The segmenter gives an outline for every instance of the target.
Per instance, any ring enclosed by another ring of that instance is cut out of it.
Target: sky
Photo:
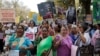
[[[38,12],[37,4],[42,3],[40,2],[45,2],[47,0],[21,0],[19,1],[23,2],[24,5],[28,7],[31,11],[36,12]]]

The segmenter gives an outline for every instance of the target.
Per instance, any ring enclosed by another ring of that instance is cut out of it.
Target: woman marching
[[[27,34],[33,35],[32,36],[32,38],[29,36],[29,38],[34,46],[34,47],[35,48],[30,50],[32,55],[36,55],[36,46],[34,44],[35,38],[37,31],[37,27],[34,21],[31,20],[29,23],[29,26],[25,33],[25,37],[26,35],[28,38]]]
[[[42,35],[38,37],[37,37],[36,41],[37,47],[37,56],[48,56],[50,52],[52,45],[52,36],[49,36],[48,31],[49,30],[45,27],[43,27],[41,31],[42,31]]]
[[[56,48],[57,52],[57,56],[71,56],[71,49],[72,41],[69,35],[68,28],[66,26],[62,26],[61,29],[60,34],[57,36],[56,36],[55,40],[56,38],[54,46]]]
[[[31,42],[28,38],[24,36],[24,27],[22,25],[18,25],[17,27],[16,34],[13,34],[10,38],[8,43],[6,47],[7,51],[8,49],[11,50],[18,50],[19,52],[19,56],[26,56],[24,55],[30,56],[31,55],[29,51],[27,51],[33,48],[33,46]]]
[[[76,38],[74,45],[78,46],[79,48],[78,49],[77,56],[82,56],[80,55],[85,56],[86,56],[86,53],[85,52],[90,44],[91,39],[88,31],[88,26],[84,23],[82,24],[81,24],[77,27],[76,31],[78,32],[77,40]],[[86,47],[87,47],[87,48],[86,49]],[[88,55],[89,55],[89,54],[88,53]]]

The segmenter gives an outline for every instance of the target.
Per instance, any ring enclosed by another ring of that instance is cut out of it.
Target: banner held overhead
[[[0,9],[0,22],[15,22],[15,13],[14,9]]]

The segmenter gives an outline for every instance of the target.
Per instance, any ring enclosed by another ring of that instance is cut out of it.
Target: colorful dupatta
[[[11,50],[20,50],[20,48],[24,43],[26,40],[24,36],[21,38],[16,38],[16,35],[14,34],[10,37],[9,41],[9,45],[11,48]],[[29,50],[27,50],[27,56],[30,56],[31,54]],[[12,48],[13,43],[14,44],[16,44],[16,47],[14,48]],[[25,47],[27,46],[22,46]]]
[[[37,56],[41,56],[44,51],[46,51],[50,50],[52,46],[52,40],[53,42],[52,37],[53,36],[48,36],[48,37],[42,40],[41,41],[38,45],[37,48]]]

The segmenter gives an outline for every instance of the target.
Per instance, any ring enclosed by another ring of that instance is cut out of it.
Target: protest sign
[[[0,22],[15,22],[15,13],[14,9],[0,9]]]
[[[35,38],[33,33],[32,33],[25,33],[27,38],[29,38],[32,42]]]

